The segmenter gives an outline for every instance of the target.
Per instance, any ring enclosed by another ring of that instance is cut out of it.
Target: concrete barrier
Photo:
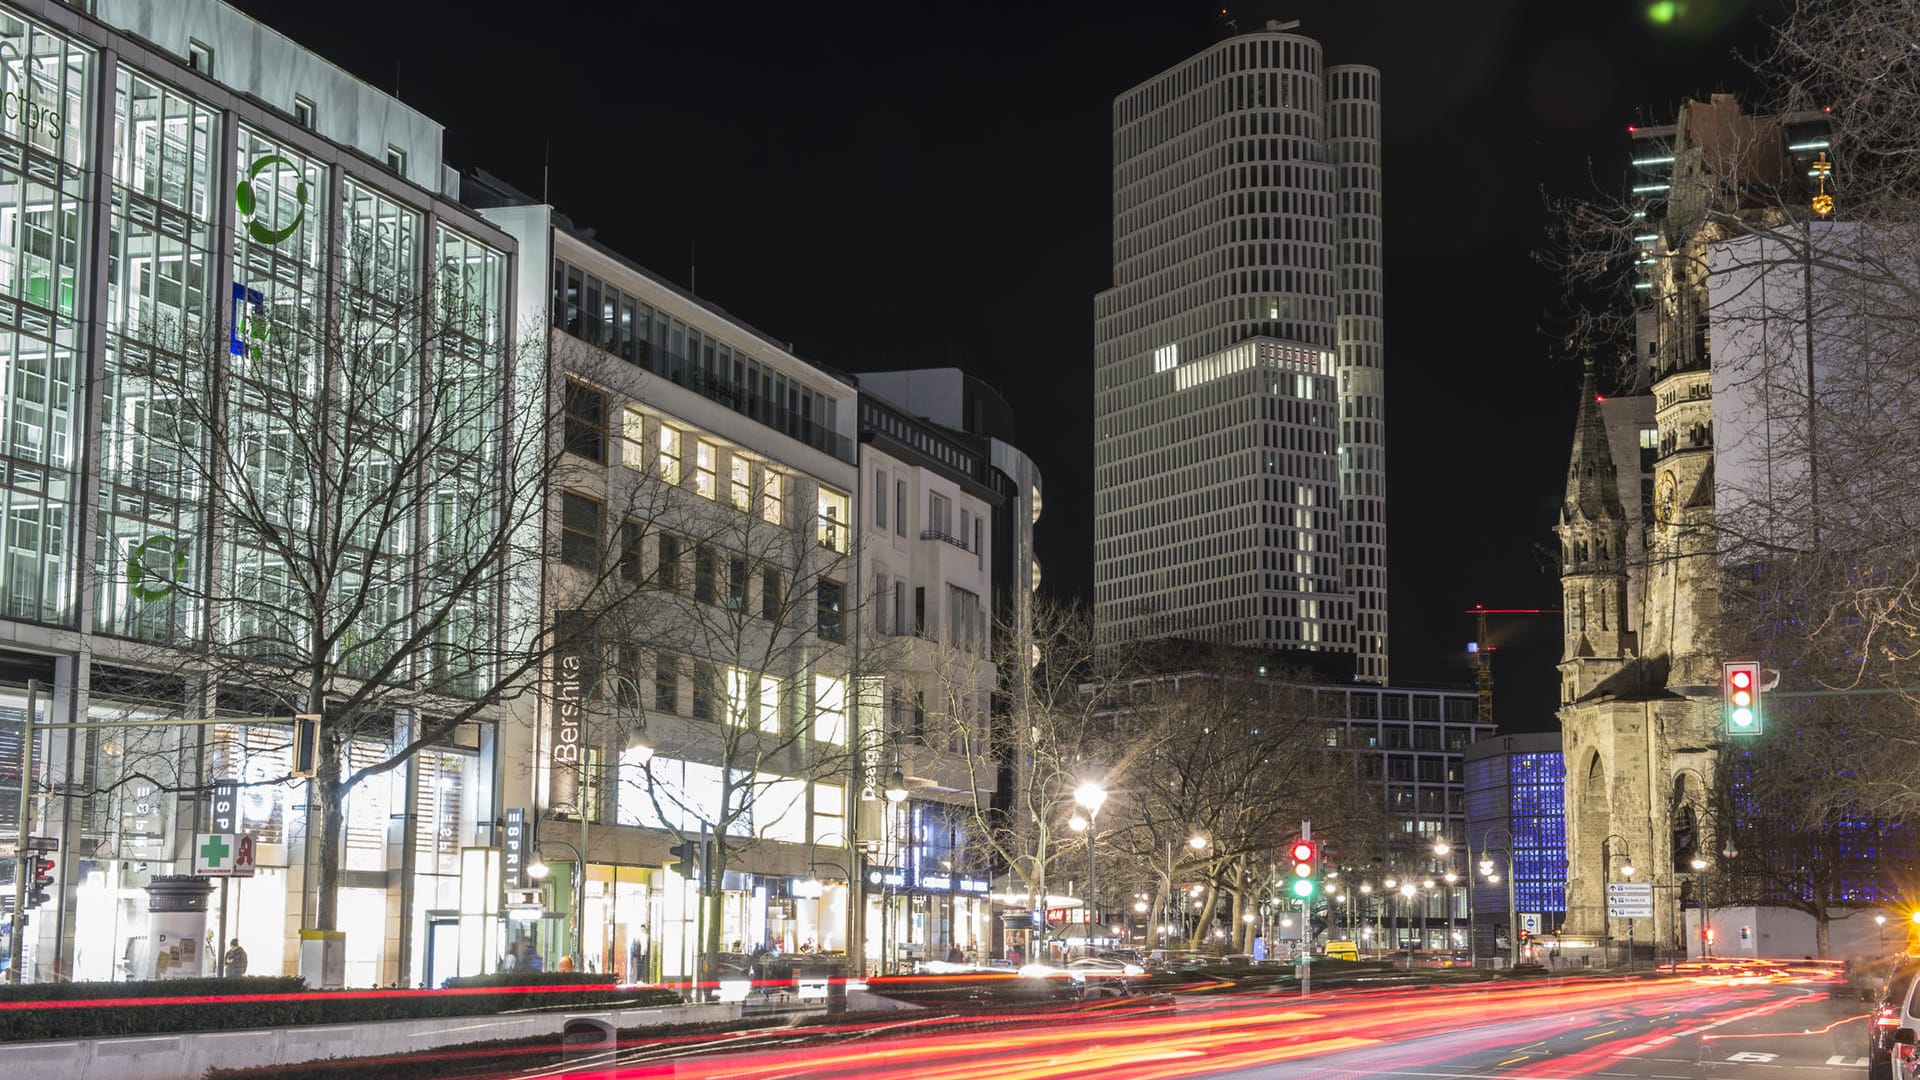
[[[542,1036],[565,1037],[570,1023],[582,1019],[619,1028],[719,1022],[740,1018],[739,1004],[719,1003],[590,1012],[467,1016],[279,1029],[259,1029],[0,1044],[0,1079],[69,1080],[200,1080],[209,1068],[240,1068],[301,1063],[325,1059],[403,1054],[478,1042]]]

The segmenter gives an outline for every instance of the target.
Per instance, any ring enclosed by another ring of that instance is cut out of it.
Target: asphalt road
[[[969,1030],[915,1032],[910,1014],[827,1045],[797,1037],[791,1045],[676,1047],[665,1060],[641,1046],[612,1067],[572,1074],[581,1077],[672,1077],[676,1080],[1055,1080],[1270,1080],[1353,1080],[1357,1078],[1548,1080],[1713,1080],[1728,1077],[1792,1080],[1864,1078],[1864,1007],[1855,999],[1829,997],[1825,985],[1702,978],[1578,979],[1517,981],[1448,988],[1386,988],[1310,998],[1256,993],[1188,997],[1150,1009],[1122,1003],[1109,1015],[1065,1017],[1046,1011]]]
[[[1626,1078],[1641,1080],[1715,1080],[1732,1077],[1789,1080],[1858,1080],[1866,1074],[1864,1006],[1855,998],[1830,998],[1824,988],[1780,983],[1760,990],[1707,986],[1629,1007],[1579,1007],[1561,1018],[1541,1017],[1507,1023],[1492,1015],[1467,1020],[1458,1030],[1421,1035],[1405,1041],[1328,1054],[1309,1061],[1202,1074],[1213,1078],[1273,1078],[1335,1080],[1364,1077],[1406,1077],[1412,1080]]]

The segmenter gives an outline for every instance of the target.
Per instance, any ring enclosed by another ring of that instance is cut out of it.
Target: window
[[[885,531],[888,527],[888,513],[890,493],[889,475],[887,469],[876,470],[874,506],[875,504],[875,527]]]
[[[893,635],[900,636],[906,633],[905,583],[897,580],[893,586],[893,594],[892,599],[893,613],[891,625],[891,631]]]
[[[692,716],[699,719],[712,719],[712,702],[715,685],[715,671],[712,665],[706,661],[696,660],[693,665],[692,694]]]
[[[717,603],[717,586],[718,560],[712,548],[702,547],[696,550],[693,589],[693,596],[696,601],[710,604]]]
[[[190,40],[187,49],[187,56],[189,67],[193,70],[209,77],[213,76],[213,51],[211,47],[197,40]]]
[[[312,130],[315,125],[315,107],[313,102],[303,97],[296,95],[293,101],[292,115],[296,124],[305,129]]]
[[[949,625],[948,645],[970,653],[975,652],[979,643],[976,639],[980,628],[981,614],[978,594],[949,585],[947,595]]]
[[[663,424],[659,429],[658,440],[658,472],[663,483],[676,486],[681,483],[682,442],[681,434],[678,430]]]
[[[822,486],[818,494],[818,533],[820,546],[844,554],[848,549],[847,525],[849,521],[847,496]]]
[[[749,568],[747,559],[738,556],[729,558],[728,571],[728,606],[731,611],[744,612],[747,608],[749,581]]]
[[[629,582],[637,580],[642,576],[643,548],[645,533],[644,527],[639,521],[627,520],[622,525],[622,540],[619,567],[621,577]]]
[[[761,732],[776,733],[780,730],[779,715],[779,684],[776,678],[740,669],[729,669],[727,675],[728,714],[727,722],[737,724],[753,723]]]
[[[953,535],[963,547],[968,541],[969,536],[973,533],[971,510],[963,507],[959,514],[959,531]]]
[[[681,541],[679,537],[668,533],[662,533],[658,539],[658,557],[657,584],[663,589],[674,590],[680,585],[678,573],[681,556]]]
[[[907,485],[905,479],[896,480],[895,489],[895,531],[898,536],[905,537],[908,531],[907,498]]]
[[[781,777],[773,774],[758,773],[755,779],[756,795],[753,802],[757,833],[761,838],[799,844],[807,842],[806,781]]]
[[[815,704],[814,735],[815,741],[836,745],[845,745],[847,737],[846,694],[844,680],[830,676],[815,675]]]
[[[780,619],[784,600],[781,571],[773,569],[763,569],[762,576],[761,616],[765,619],[776,621]]]
[[[817,613],[817,632],[820,637],[834,641],[841,641],[844,637],[843,617],[844,597],[844,586],[838,582],[823,580],[818,583],[816,591]]]
[[[926,588],[917,586],[914,590],[914,636],[924,637],[926,629]]]
[[[889,592],[889,576],[885,573],[878,573],[876,577],[875,596],[875,631],[878,636],[888,636],[890,632],[886,616],[888,612],[887,599]]]
[[[654,673],[654,700],[656,709],[670,713],[678,711],[679,673],[677,656],[670,653],[656,653]]]
[[[730,491],[732,506],[743,512],[750,512],[752,505],[751,462],[735,452],[730,459]]]
[[[407,168],[408,156],[406,151],[394,145],[389,144],[386,151],[386,162],[389,168],[402,177],[407,177]]]
[[[604,464],[607,438],[606,423],[607,401],[604,392],[569,378],[565,391],[564,443],[566,451]]]
[[[712,500],[717,499],[717,468],[718,450],[716,446],[702,440],[697,442],[696,451],[696,490],[702,497]]]
[[[621,462],[625,467],[643,472],[646,466],[645,414],[636,409],[629,407],[623,410],[621,438]]]
[[[786,489],[784,475],[771,469],[762,469],[762,495],[761,514],[763,519],[770,524],[779,525],[783,523],[784,515],[783,511]]]
[[[931,493],[929,501],[929,519],[926,525],[926,531],[931,531],[943,536],[952,536],[950,501],[945,496]]]
[[[813,788],[813,840],[815,844],[831,846],[846,844],[846,807],[845,788],[840,784],[814,783]]]
[[[595,570],[599,564],[599,546],[605,507],[601,502],[588,496],[568,491],[562,494],[562,512],[561,561],[568,565]]]

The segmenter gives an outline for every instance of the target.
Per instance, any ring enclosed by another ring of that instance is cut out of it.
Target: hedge
[[[475,1015],[556,1008],[647,1007],[679,1003],[679,994],[659,988],[618,988],[609,976],[525,972],[511,978],[477,977],[447,990],[358,990],[307,992],[300,978],[275,977],[203,978],[151,982],[41,984],[0,989],[0,1042],[9,1042],[339,1024]]]

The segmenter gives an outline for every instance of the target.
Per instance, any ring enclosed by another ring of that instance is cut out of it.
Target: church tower
[[[1634,653],[1633,631],[1628,627],[1628,577],[1626,566],[1629,519],[1622,502],[1618,470],[1590,361],[1584,377],[1565,494],[1556,531],[1561,541],[1563,604],[1562,702],[1576,702],[1619,675]]]

